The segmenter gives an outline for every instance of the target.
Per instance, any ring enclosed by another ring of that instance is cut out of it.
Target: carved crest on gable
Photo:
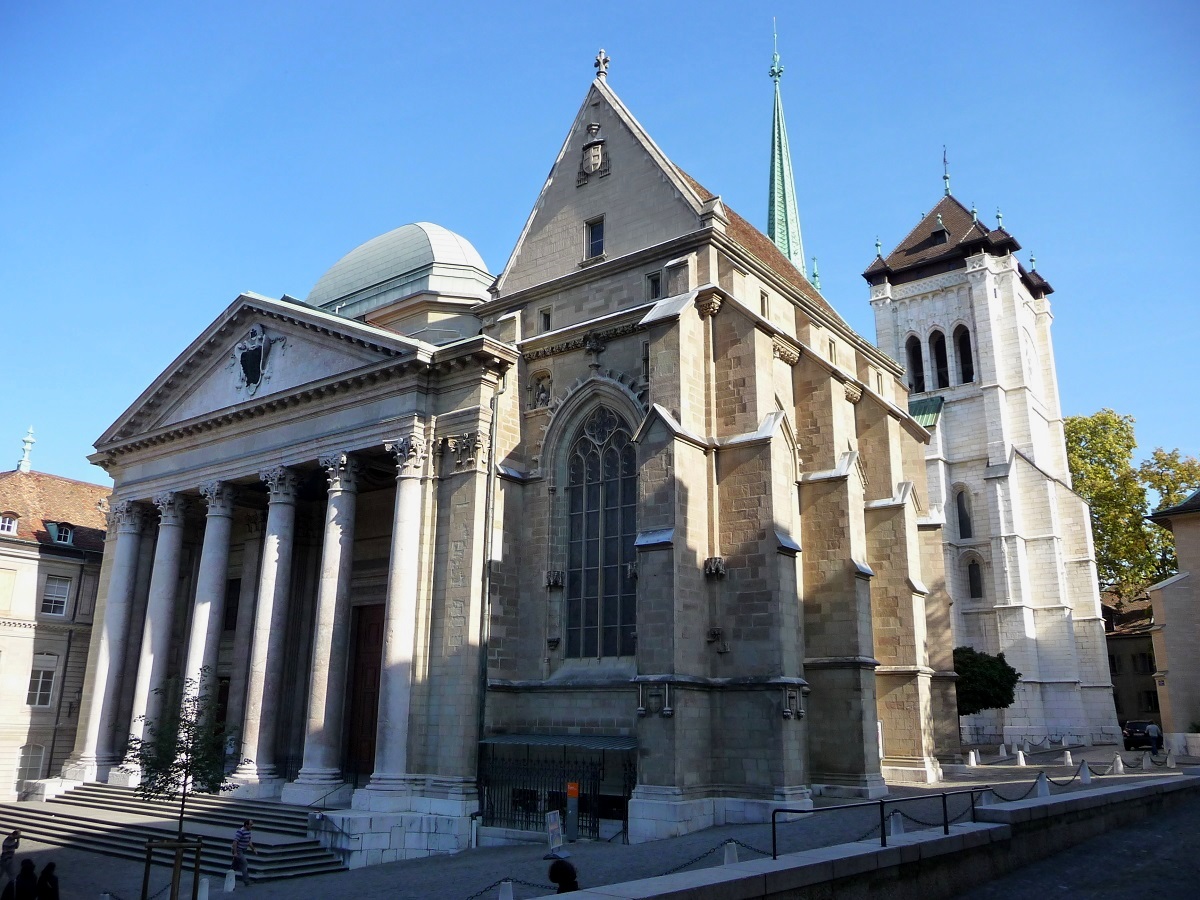
[[[229,367],[235,371],[237,380],[236,391],[245,391],[247,396],[253,396],[262,384],[270,380],[270,366],[272,358],[282,352],[286,344],[286,338],[281,335],[272,335],[260,324],[255,324],[249,331],[244,338],[235,345]]]
[[[595,174],[599,177],[604,177],[610,173],[610,165],[608,155],[605,148],[605,140],[600,134],[600,124],[591,122],[587,127],[588,138],[583,145],[580,167],[577,177],[577,187],[586,184],[591,175]]]

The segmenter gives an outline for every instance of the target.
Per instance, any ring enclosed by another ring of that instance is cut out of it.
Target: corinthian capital
[[[106,516],[109,528],[116,528],[119,533],[139,534],[143,529],[145,521],[145,510],[140,504],[129,500],[123,500],[111,504]]]
[[[186,499],[181,493],[174,491],[165,491],[157,494],[151,499],[160,512],[160,525],[166,525],[183,526],[186,509]]]
[[[428,454],[427,441],[420,435],[412,434],[384,444],[386,451],[394,456],[398,471],[398,477],[409,477],[422,475],[424,471],[424,463]]]
[[[344,451],[320,456],[319,463],[326,471],[330,492],[349,492],[356,491],[358,486],[358,479],[361,472],[361,462]]]
[[[270,503],[281,502],[287,503],[294,502],[297,481],[295,473],[292,469],[282,466],[278,466],[260,471],[260,479],[268,485]]]
[[[211,480],[200,484],[199,489],[207,504],[207,512],[209,516],[231,516],[233,511],[235,492],[232,486],[226,482],[218,480]]]

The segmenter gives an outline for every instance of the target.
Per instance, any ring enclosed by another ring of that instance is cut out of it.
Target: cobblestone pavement
[[[458,854],[370,867],[342,873],[238,887],[263,900],[304,900],[312,898],[352,897],[356,900],[465,900],[507,876],[516,880],[514,895],[517,900],[550,894],[543,845],[482,848]],[[670,840],[638,845],[584,841],[569,847],[584,888],[663,874],[671,870],[721,865],[725,840],[738,840],[738,857],[744,861],[771,853],[770,825],[719,826]],[[1061,758],[1062,749],[1030,757],[1030,769],[993,765],[950,776],[938,786],[893,785],[887,812],[897,809],[905,816],[906,830],[915,830],[925,822],[940,828],[942,807],[938,792],[994,784],[1003,798],[1014,799],[1031,792],[1038,768],[1044,767],[1052,780],[1051,793],[1076,790],[1082,786],[1071,768],[1049,764]],[[18,857],[31,856],[39,866],[52,859],[57,862],[65,898],[98,898],[101,892],[111,892],[116,900],[137,900],[140,894],[143,864],[65,848],[39,846],[25,841]],[[783,853],[878,837],[879,806],[872,804],[852,809],[820,812],[779,826],[779,851]],[[1076,765],[1086,757],[1097,772],[1112,761],[1114,748],[1089,748],[1086,752],[1074,751]],[[948,798],[949,818],[969,819],[970,803],[966,794]],[[155,866],[151,876],[151,896],[169,881],[169,869]],[[1107,784],[1134,782],[1148,777],[1131,768],[1132,775],[1102,779]],[[209,879],[213,900],[222,895],[221,879]],[[831,798],[816,798],[818,808],[847,802]],[[1169,777],[1169,770],[1151,765],[1151,776]],[[481,898],[497,897],[498,890],[492,886]],[[1126,761],[1140,760],[1140,754],[1126,753]],[[902,797],[913,799],[899,804],[890,802]]]

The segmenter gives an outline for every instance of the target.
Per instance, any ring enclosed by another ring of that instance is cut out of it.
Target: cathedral
[[[120,765],[126,740],[160,714],[164,683],[205,677],[238,741],[229,761],[236,793],[325,809],[319,837],[357,866],[536,836],[577,791],[579,836],[649,841],[723,823],[768,821],[773,807],[809,808],[812,796],[882,797],[887,781],[934,782],[960,747],[952,655],[955,637],[1007,650],[1023,669],[1022,717],[1055,714],[1080,731],[1103,704],[1088,641],[1104,641],[1071,574],[1088,569],[1086,548],[1041,536],[1087,523],[1066,487],[1049,349],[1030,348],[1043,394],[996,387],[998,351],[1019,336],[983,326],[991,301],[968,290],[1029,291],[1030,327],[1048,341],[1038,309],[1049,286],[1022,270],[986,232],[979,250],[946,223],[962,264],[900,265],[915,237],[867,270],[882,336],[879,347],[852,330],[806,276],[775,58],[775,111],[768,235],[671,162],[612,90],[602,50],[592,82],[505,267],[493,275],[467,239],[431,223],[408,224],[357,247],[332,266],[304,299],[241,294],[219,315],[98,439],[93,457],[115,480],[79,733],[64,778],[134,783],[138,773]],[[1023,621],[1070,649],[1076,668],[1013,653]],[[977,455],[946,443],[953,417],[989,419],[1006,415]],[[989,498],[1032,489],[1030,471],[1044,473],[1041,504],[1026,503],[1018,535]],[[1054,596],[1015,590],[1023,564],[1034,578],[1063,570]],[[944,511],[957,488],[968,489],[974,532]],[[1038,429],[1012,411],[1014,399],[1044,413]],[[947,346],[957,352],[954,387],[941,385]],[[901,348],[916,333],[925,382]],[[945,331],[940,356],[928,331],[935,323]]]

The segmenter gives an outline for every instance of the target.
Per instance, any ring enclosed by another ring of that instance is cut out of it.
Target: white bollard
[[[208,900],[209,896],[209,879],[206,877],[200,879],[197,894],[197,900]]]
[[[974,767],[979,765],[977,753],[975,750],[969,750],[968,756],[967,765]]]
[[[236,874],[234,870],[231,869],[227,871],[224,882],[223,891],[225,893],[233,893],[235,889],[236,878]]]
[[[1023,744],[1023,751],[1026,753],[1030,753],[1032,748],[1029,740],[1025,740]]]
[[[1151,756],[1150,751],[1144,751],[1142,761],[1142,769],[1145,771],[1150,771],[1152,767]]]
[[[501,883],[498,896],[499,900],[514,900],[513,890],[513,886],[511,881],[506,880]]]
[[[1176,763],[1174,753],[1172,750],[1168,750],[1166,756],[1166,767],[1170,769],[1176,768]]]
[[[1088,785],[1092,784],[1092,778],[1089,766],[1086,760],[1083,760],[1080,765],[1079,773],[1081,782],[1081,784]]]
[[[1063,752],[1062,765],[1067,766],[1072,766],[1074,765],[1071,751],[1067,750]]]
[[[1037,782],[1036,796],[1040,798],[1046,798],[1050,796],[1049,785],[1048,779],[1045,773],[1040,771]]]
[[[1016,756],[1016,765],[1020,767],[1025,767],[1027,764],[1025,756],[1023,751],[1018,750]]]
[[[899,811],[893,811],[889,817],[889,837],[901,835],[905,834],[903,820]]]
[[[1120,753],[1114,753],[1114,760],[1112,768],[1112,775],[1124,775],[1125,771],[1123,759]]]
[[[725,842],[724,849],[724,865],[732,865],[738,862],[737,846],[732,840]]]
[[[993,804],[994,793],[989,789],[988,789],[981,792],[978,802],[978,806],[989,806]]]
[[[1006,745],[1002,743],[999,747],[999,757],[1002,758],[1006,757],[1008,755]]]

